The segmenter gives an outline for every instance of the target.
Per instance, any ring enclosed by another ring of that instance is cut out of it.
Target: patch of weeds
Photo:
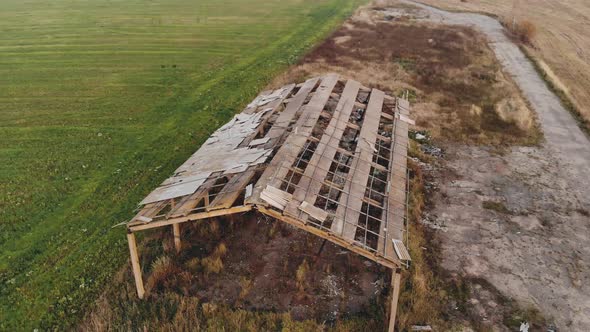
[[[432,157],[424,153],[424,152],[421,147],[421,144],[413,140],[410,140],[410,144],[408,150],[408,156],[411,158],[416,158],[423,162],[424,162],[428,163],[432,161]]]
[[[525,133],[516,123],[502,119],[495,109],[494,104],[487,104],[483,106],[481,124],[481,128],[488,131],[502,133],[509,133],[511,136],[520,137],[525,135]]]
[[[402,279],[396,324],[399,331],[408,331],[412,325],[428,324],[439,330],[449,330],[449,322],[444,319],[444,309],[443,304],[447,302],[445,289],[438,270],[441,258],[437,240],[430,231],[423,226],[420,222],[426,203],[424,184],[424,176],[420,167],[410,159],[408,165],[410,172],[410,184],[408,218],[408,226],[410,234],[408,247],[412,257],[412,263],[409,269],[402,274]]]
[[[252,280],[246,277],[241,277],[240,280],[240,284],[241,288],[240,292],[239,297],[240,300],[244,299],[249,293],[251,289],[253,284]]]
[[[310,268],[308,263],[306,259],[303,260],[303,261],[298,267],[296,271],[296,279],[297,285],[299,292],[303,294],[305,290],[306,284],[306,280],[307,274]]]
[[[590,217],[590,211],[587,210],[583,208],[580,208],[576,209],[576,211],[577,212],[582,215],[586,217]]]
[[[459,312],[465,312],[469,309],[467,307],[468,301],[471,296],[471,288],[469,284],[466,279],[462,278],[452,278],[448,283],[446,289],[447,293],[454,301],[455,306]]]
[[[206,275],[207,274],[213,273],[217,274],[220,273],[224,266],[222,259],[222,257],[226,255],[227,251],[227,248],[224,243],[220,243],[215,249],[211,255],[202,259],[201,264]]]
[[[404,89],[398,93],[397,92],[397,97],[402,98],[406,98],[410,103],[414,103],[417,101],[418,97],[416,90],[406,88]]]
[[[532,328],[533,331],[537,330],[541,330],[542,327],[547,325],[546,319],[543,316],[539,311],[539,310],[531,306],[526,308],[520,308],[514,300],[509,299],[505,300],[504,306],[509,309],[504,312],[503,324],[512,330],[518,330],[522,322],[528,322]]]
[[[487,200],[489,201],[484,201],[482,202],[482,206],[484,209],[491,210],[495,211],[502,214],[509,214],[507,215],[513,214],[512,211],[507,208],[502,202],[491,201]]]
[[[527,45],[534,46],[533,41],[535,37],[537,32],[537,28],[535,24],[528,20],[523,20],[515,21],[514,19],[510,20],[507,17],[499,21],[504,27],[510,37],[514,40],[520,43]]]
[[[178,270],[174,265],[171,259],[167,256],[161,256],[154,261],[151,266],[151,273],[148,279],[145,287],[149,290],[154,288],[167,279],[169,276],[178,271]]]
[[[401,68],[407,72],[412,72],[416,70],[416,62],[414,59],[402,57],[394,58],[394,62],[400,66]]]
[[[334,332],[363,331],[383,331],[388,321],[388,316],[385,310],[389,305],[389,300],[387,303],[383,303],[378,298],[371,301],[370,305],[366,308],[364,312],[354,316],[349,316],[347,315],[337,320],[335,326],[331,328],[327,331]]]

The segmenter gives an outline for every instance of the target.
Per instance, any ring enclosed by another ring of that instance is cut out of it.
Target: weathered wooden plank
[[[128,224],[144,223],[151,222],[154,217],[157,216],[158,212],[168,205],[168,201],[161,201],[157,202],[151,203],[145,205],[131,220]]]
[[[252,114],[258,107],[257,102],[266,96],[270,95],[273,91],[274,90],[265,90],[260,93],[255,99],[242,110],[242,113],[247,114]]]
[[[390,179],[391,186],[388,194],[387,224],[385,228],[383,224],[381,229],[386,229],[384,236],[385,240],[384,253],[385,257],[391,257],[395,256],[395,250],[392,240],[403,240],[403,234],[406,204],[405,206],[406,195],[407,175],[406,163],[407,164],[407,144],[396,144],[394,142],[392,151]],[[396,142],[399,137],[407,137],[408,133],[408,124],[396,118],[394,119],[393,134]],[[405,99],[398,98],[395,111],[401,115],[409,116],[409,104]]]
[[[271,182],[273,186],[278,187],[287,174],[290,167],[295,161],[300,152],[304,148],[304,145],[316,124],[323,109],[330,96],[331,92],[334,88],[338,80],[338,76],[334,74],[330,74],[323,79],[315,94],[305,108],[303,112],[295,125],[296,133],[292,133],[277,154],[280,158],[275,158],[283,166],[276,169],[276,173]]]
[[[278,209],[283,210],[287,204],[292,200],[292,194],[281,190],[270,185],[267,185],[261,193],[261,198],[273,206]]]
[[[231,207],[239,196],[243,191],[255,174],[255,170],[250,170],[233,176],[223,188],[217,195],[213,201],[206,208],[207,212],[208,211]]]
[[[287,205],[285,212],[294,216],[301,215],[297,210],[298,206],[303,202],[308,202],[313,205],[325,179],[338,148],[339,143],[346,128],[350,116],[354,107],[354,103],[360,87],[360,83],[350,79],[346,84],[330,122],[326,128],[297,188],[293,194],[293,201]]]
[[[263,106],[263,109],[271,108],[271,111],[267,112],[261,119],[259,126],[257,128],[256,132],[252,134],[246,138],[240,143],[239,147],[251,146],[249,145],[262,130],[273,114],[275,114],[285,100],[291,93],[295,87],[295,84],[291,84],[282,88],[283,90],[277,99],[274,100]]]
[[[133,273],[135,281],[137,293],[139,298],[143,299],[145,292],[140,265],[135,236],[132,232],[127,232],[128,245],[129,247]]]
[[[330,74],[323,78],[322,82],[296,122],[294,131],[290,134],[285,142],[277,152],[255,185],[252,197],[247,201],[250,203],[264,203],[259,198],[261,191],[269,184],[276,187],[280,187],[280,183],[287,173],[289,168],[293,163],[316,123],[321,112],[337,82],[338,76],[334,74]]]
[[[397,256],[400,261],[409,261],[412,259],[411,258],[407,249],[402,241],[397,239],[392,240],[395,252]]]
[[[270,185],[267,185],[265,189],[265,191],[268,191],[281,198],[285,200],[289,200],[292,199],[292,194],[288,193]]]
[[[322,209],[316,207],[305,201],[303,201],[298,208],[305,213],[311,217],[322,222],[326,220],[328,216],[328,213]]]
[[[237,206],[231,208],[212,211],[207,211],[196,213],[190,214],[186,216],[154,221],[150,223],[138,225],[128,225],[128,229],[133,232],[149,229],[157,228],[169,225],[182,223],[192,221],[232,214],[246,212],[252,210],[252,206]]]
[[[362,201],[359,197],[364,197],[371,167],[370,163],[374,154],[368,148],[362,148],[362,145],[369,146],[374,146],[379,125],[384,96],[383,92],[374,88],[371,93],[368,105],[365,114],[355,154],[355,158],[352,162],[352,168],[347,177],[348,188],[348,192],[343,192],[340,197],[339,206],[336,212],[335,222],[332,224],[331,229],[335,234],[340,234],[348,240],[353,241],[356,231],[356,227],[362,206]]]
[[[182,244],[181,241],[181,236],[180,225],[178,224],[174,224],[172,225],[173,229],[173,233],[175,249],[177,253],[180,253]]]
[[[265,137],[269,139],[265,144],[265,148],[271,148],[275,146],[280,137],[284,134],[286,129],[307,98],[310,93],[317,84],[320,78],[316,77],[307,80],[296,94],[290,101],[279,115],[271,128]]]
[[[392,271],[392,297],[390,311],[390,317],[389,321],[388,332],[394,332],[395,323],[400,291],[401,283],[401,276],[400,272],[396,269]]]
[[[211,175],[208,180],[203,183],[197,190],[196,192],[190,195],[185,197],[177,204],[175,208],[168,213],[167,218],[174,218],[187,215],[200,203],[201,199],[205,198],[208,194],[208,192],[214,184],[218,178],[219,174],[218,172],[216,175]]]

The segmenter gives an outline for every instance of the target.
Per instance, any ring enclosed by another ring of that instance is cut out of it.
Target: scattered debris
[[[339,297],[343,294],[343,290],[339,287],[338,282],[338,277],[334,275],[329,275],[322,279],[321,282],[322,287],[328,294],[328,296],[333,297]]]
[[[439,158],[443,157],[443,153],[442,149],[431,145],[426,144],[422,144],[420,147],[422,151],[426,154]]]

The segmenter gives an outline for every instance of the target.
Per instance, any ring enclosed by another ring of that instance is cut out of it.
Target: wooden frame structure
[[[130,254],[138,295],[143,298],[144,288],[134,232],[172,225],[175,247],[179,251],[181,247],[181,223],[255,210],[323,238],[392,269],[393,298],[389,330],[393,331],[400,284],[400,268],[409,262],[410,257],[406,249],[407,167],[408,125],[414,123],[409,117],[409,104],[405,99],[392,97],[377,89],[370,89],[353,80],[341,79],[336,73],[312,78],[300,84],[291,84],[273,91],[264,91],[239,114],[218,130],[171,176],[140,203],[140,211],[127,225]]]

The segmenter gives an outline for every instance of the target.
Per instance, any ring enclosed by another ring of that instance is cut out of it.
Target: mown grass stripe
[[[24,176],[38,172],[41,189],[33,192],[34,185],[20,179],[12,179],[2,191],[23,190],[21,194],[10,196],[11,215],[6,230],[2,232],[0,259],[0,282],[7,287],[0,288],[0,329],[64,328],[70,326],[79,318],[79,311],[89,304],[112,273],[126,258],[125,243],[120,231],[109,229],[111,225],[128,217],[139,199],[197,148],[213,129],[227,120],[240,106],[249,101],[272,75],[292,61],[352,9],[358,2],[354,0],[333,0],[322,2],[281,2],[281,6],[293,11],[309,10],[318,14],[303,21],[290,21],[288,30],[270,32],[273,42],[238,55],[237,60],[230,64],[226,62],[237,57],[230,55],[212,68],[207,67],[211,62],[193,68],[199,73],[157,72],[163,85],[171,89],[142,107],[144,111],[134,115],[136,123],[101,125],[95,119],[87,122],[96,132],[76,134],[56,128],[31,129],[32,141],[23,136],[18,138],[29,153],[5,173],[10,173],[22,166]],[[132,105],[126,95],[116,96],[104,95],[96,105],[87,105],[108,114],[127,113],[119,104]],[[133,93],[140,91],[145,71],[114,80],[126,83]],[[24,213],[12,204],[21,201],[40,204],[35,211]],[[44,135],[63,137],[58,146],[43,144],[35,146]],[[101,164],[88,172],[80,172],[82,163]],[[73,125],[66,116],[63,125]],[[97,132],[101,132],[103,141],[98,140]],[[56,86],[54,91],[58,91],[65,86]],[[66,176],[76,180],[65,181]],[[90,89],[99,87],[89,84]]]

